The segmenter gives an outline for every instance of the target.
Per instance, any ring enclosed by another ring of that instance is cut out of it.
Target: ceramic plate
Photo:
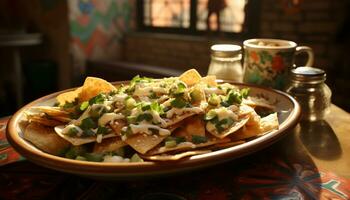
[[[69,91],[67,90],[48,95],[32,102],[28,104],[15,113],[9,122],[7,129],[7,137],[10,143],[18,152],[29,160],[39,165],[60,171],[80,175],[101,179],[127,179],[150,176],[165,175],[196,169],[224,162],[244,156],[262,149],[272,144],[283,136],[296,125],[300,116],[300,108],[296,100],[287,94],[279,91],[251,85],[241,84],[234,84],[240,87],[247,87],[251,88],[250,92],[250,96],[263,96],[269,99],[270,102],[274,102],[278,112],[278,116],[280,125],[279,129],[247,142],[246,143],[205,154],[193,156],[176,162],[158,162],[130,163],[103,163],[74,160],[51,155],[40,150],[24,139],[19,124],[24,115],[24,111],[33,106],[42,105],[53,105],[56,96],[61,93]]]

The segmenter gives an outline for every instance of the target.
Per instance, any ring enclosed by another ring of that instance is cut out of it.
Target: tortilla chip
[[[112,122],[110,125],[110,128],[113,130],[116,135],[121,136],[121,130],[126,124],[124,120],[115,120],[113,124]]]
[[[267,108],[273,110],[275,109],[275,106],[274,106],[268,101],[266,99],[257,97],[249,96],[249,97],[242,100],[242,103],[249,106],[256,107],[262,107]]]
[[[176,116],[171,119],[165,119],[166,123],[165,127],[164,125],[165,128],[171,126],[172,126],[184,120],[185,119],[194,115],[196,115],[199,113],[191,113],[187,112],[189,113],[185,113],[181,115],[174,115]]]
[[[126,139],[125,142],[126,143],[132,147],[133,149],[142,154],[144,154],[156,146],[164,140],[166,136],[153,135],[141,134],[138,134],[131,136]]]
[[[164,153],[169,152],[179,152],[196,149],[204,147],[206,147],[217,144],[230,142],[230,139],[228,138],[221,139],[213,138],[207,142],[203,143],[195,144],[191,142],[185,142],[181,143],[174,147],[166,147],[164,146],[152,149],[147,155],[155,155]]]
[[[274,130],[278,129],[279,125],[277,115],[277,113],[273,113],[263,118],[261,118],[260,123],[259,125],[251,126],[246,126],[238,131],[237,133],[231,136],[230,137],[232,141],[244,140],[245,139],[251,138],[256,136],[260,136],[265,134],[273,130]]]
[[[202,78],[201,81],[202,82],[210,86],[214,86],[213,87],[217,86],[216,77],[215,75],[207,75],[207,76]]]
[[[79,95],[79,101],[81,102],[86,101],[96,96],[101,93],[108,93],[117,89],[110,83],[100,78],[92,77],[87,77],[85,80],[83,87],[82,85],[82,90],[80,94]]]
[[[253,112],[256,112],[253,110],[255,109],[247,105],[242,104],[242,105],[239,106],[239,111],[238,115],[241,117],[244,116],[249,115]]]
[[[192,135],[206,136],[205,135],[205,122],[201,119],[204,117],[197,115],[186,119],[186,123],[185,128],[186,132]]]
[[[73,137],[63,134],[62,131],[64,127],[65,126],[56,126],[54,129],[57,134],[58,135],[62,138],[66,140],[72,144],[72,145],[77,146],[84,144],[95,142],[97,141],[97,136],[85,137]],[[104,139],[114,137],[116,137],[116,135],[115,133],[112,133],[104,135],[103,134],[102,139]]]
[[[215,131],[209,132],[213,135],[218,138],[222,138],[221,139],[237,131],[241,128],[248,122],[249,118],[249,116],[248,116],[246,117],[245,117],[241,119],[239,120],[241,121],[236,122],[232,127],[225,131],[221,133],[219,133]]]
[[[210,151],[212,150],[199,150],[195,151],[189,151],[173,155],[152,155],[154,156],[139,155],[143,158],[148,160],[159,161],[174,161],[179,160],[186,157],[203,154],[212,152]]]
[[[36,115],[27,115],[27,120],[28,118],[29,123],[36,123],[46,126],[53,127],[64,124],[64,122],[53,119],[48,119],[45,115],[43,116],[39,114],[34,114]]]
[[[188,70],[181,75],[180,75],[179,79],[185,83],[186,83],[187,86],[191,86],[196,84],[200,82],[202,78],[200,74],[199,74],[197,70],[193,69],[189,69],[191,70]]]
[[[73,102],[78,98],[80,93],[81,93],[82,89],[82,87],[77,88],[76,90],[63,93],[57,96],[56,99],[61,107],[62,106],[66,103],[69,102]]]
[[[118,137],[113,137],[115,138],[109,138],[104,140],[100,143],[96,143],[94,144],[93,153],[103,153],[112,152],[117,150],[122,147],[126,146],[127,144]]]
[[[69,143],[65,140],[60,137],[54,132],[53,128],[43,126],[37,123],[30,123],[24,130],[24,135],[23,133],[24,138],[34,144],[35,146],[41,150],[54,155],[59,155],[62,151],[68,147],[69,147]]]
[[[261,118],[261,122],[260,126],[263,133],[264,132],[273,130],[277,130],[279,127],[279,125],[277,113],[272,113],[274,114],[271,114],[265,117]]]
[[[36,112],[40,112],[45,113],[51,116],[67,116],[65,117],[69,116],[69,112],[66,111],[61,109],[60,107],[43,106],[33,106],[35,107],[31,107],[30,110]]]

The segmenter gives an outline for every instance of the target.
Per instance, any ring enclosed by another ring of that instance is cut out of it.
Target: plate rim
[[[224,80],[218,80],[218,82],[227,82],[239,86],[262,89],[263,90],[279,94],[283,96],[290,101],[294,108],[284,122],[280,125],[279,129],[240,145],[223,149],[200,155],[193,156],[188,158],[177,161],[158,162],[128,163],[107,163],[80,161],[56,156],[42,151],[28,141],[21,137],[17,130],[17,125],[24,111],[34,105],[53,98],[61,93],[76,89],[77,87],[55,92],[39,98],[27,104],[18,110],[9,120],[6,130],[6,135],[7,139],[13,148],[29,160],[49,168],[57,170],[81,175],[114,176],[127,177],[131,176],[146,175],[164,174],[198,168],[204,167],[217,164],[238,158],[258,151],[270,145],[280,139],[296,126],[300,119],[301,111],[299,103],[287,93],[274,89],[252,84],[240,83]],[[118,81],[116,82],[110,82],[114,85],[128,83],[128,81]],[[80,169],[84,166],[84,170]]]

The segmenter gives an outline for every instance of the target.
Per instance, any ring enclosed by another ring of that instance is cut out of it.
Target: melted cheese
[[[168,91],[166,88],[154,86],[147,86],[145,87],[136,87],[135,90],[134,95],[137,96],[147,96],[151,95],[152,92],[165,94],[169,92]]]
[[[166,117],[169,119],[173,117],[175,115],[180,115],[184,113],[191,112],[189,113],[194,113],[198,114],[203,112],[203,110],[201,108],[197,107],[194,107],[190,108],[172,108],[168,111],[166,113]]]
[[[117,101],[118,102],[122,102],[129,96],[126,94],[116,94],[116,95],[112,97],[111,101],[113,102]]]
[[[84,119],[89,117],[89,113],[91,109],[91,106],[89,106],[80,117],[76,120],[72,120],[71,123],[77,126],[81,124],[82,120],[84,120]]]
[[[204,92],[208,95],[213,94],[225,94],[225,92],[224,91],[219,89],[215,87],[211,87],[213,88],[204,88]]]
[[[144,113],[148,113],[152,115],[153,119],[152,121],[155,123],[159,123],[163,126],[167,125],[166,124],[166,121],[160,117],[159,113],[154,111],[148,111]]]
[[[103,138],[103,135],[102,134],[98,134],[96,138],[96,142],[99,143],[101,143]]]
[[[151,135],[153,134],[152,131],[148,130],[151,128],[152,129],[157,129],[159,131],[159,135],[164,136],[170,135],[172,133],[167,129],[163,129],[155,125],[149,124],[138,124],[140,125],[131,124],[130,126],[132,133],[145,133]]]
[[[124,117],[121,113],[115,114],[117,113],[106,113],[102,115],[98,120],[98,125],[100,126],[104,126],[108,123],[117,119],[123,119]]]
[[[219,120],[225,119],[226,118],[230,118],[236,120],[238,119],[238,116],[231,110],[227,108],[223,107],[216,109],[214,109],[214,110],[217,115]]]

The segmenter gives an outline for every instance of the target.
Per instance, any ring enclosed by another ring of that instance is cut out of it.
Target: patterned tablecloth
[[[257,153],[223,164],[188,173],[181,174],[174,176],[154,178],[145,180],[121,181],[98,181],[55,171],[38,166],[28,161],[13,150],[6,140],[5,133],[5,128],[8,118],[2,118],[0,124],[0,199],[141,199],[145,200],[154,199],[202,199],[206,200],[213,199],[221,200],[230,199],[350,199],[350,179],[336,174],[331,170],[323,169],[317,166],[304,147],[296,141],[297,133],[295,131],[271,146]]]

